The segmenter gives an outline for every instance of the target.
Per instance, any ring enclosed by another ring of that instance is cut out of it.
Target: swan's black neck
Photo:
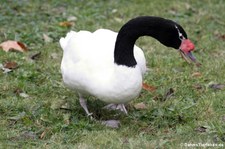
[[[185,32],[182,27],[178,24],[170,20],[164,19],[159,17],[145,16],[141,16],[143,17],[138,17],[127,22],[120,30],[117,37],[115,46],[114,57],[114,62],[118,65],[124,65],[130,67],[135,67],[137,63],[134,57],[134,55],[133,51],[134,45],[137,39],[142,36],[150,36],[156,39],[163,44],[168,47],[172,47],[176,49],[180,48],[181,41],[179,38],[178,32],[175,26],[177,26],[180,31],[187,39],[187,36]]]

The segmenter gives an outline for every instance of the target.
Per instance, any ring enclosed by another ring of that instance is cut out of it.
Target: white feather
[[[61,65],[61,69],[64,83],[70,88],[79,92],[82,94],[87,94],[92,95],[96,97],[105,102],[112,103],[125,103],[133,99],[138,96],[141,90],[142,86],[142,77],[146,70],[146,63],[144,55],[142,50],[136,46],[134,48],[134,55],[137,62],[137,66],[135,68],[131,67],[127,67],[122,65],[118,65],[114,63],[114,50],[117,33],[109,30],[104,29],[100,29],[92,33],[88,31],[81,31],[77,32],[71,31],[67,34],[65,38],[60,38],[60,44],[63,50],[63,56]]]

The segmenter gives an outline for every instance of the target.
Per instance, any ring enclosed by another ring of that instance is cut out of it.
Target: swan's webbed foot
[[[81,106],[84,110],[86,113],[89,118],[90,116],[90,119],[94,121],[99,122],[103,125],[107,126],[108,127],[114,128],[118,128],[120,124],[120,121],[118,120],[109,120],[103,121],[95,120],[97,119],[93,118],[92,113],[90,113],[87,107],[86,101],[79,92],[79,101]],[[125,104],[117,104],[119,105],[113,104],[111,104],[107,106],[104,108],[110,109],[119,110],[127,114],[127,111],[124,105]]]

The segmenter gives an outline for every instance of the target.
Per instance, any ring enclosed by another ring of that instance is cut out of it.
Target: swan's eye
[[[186,39],[183,35],[183,34],[179,32],[179,39],[182,40]]]

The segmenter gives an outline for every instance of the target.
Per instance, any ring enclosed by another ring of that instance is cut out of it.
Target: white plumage
[[[81,95],[92,95],[105,102],[109,103],[113,103],[120,104],[128,102],[138,96],[141,90],[142,86],[142,78],[146,70],[146,63],[144,55],[142,50],[136,46],[134,46],[134,56],[138,64],[134,67],[128,67],[124,65],[117,65],[114,61],[114,51],[117,33],[109,30],[104,29],[100,29],[92,33],[88,31],[81,31],[77,32],[71,31],[67,33],[66,37],[60,39],[60,44],[63,50],[63,56],[61,65],[61,69],[64,83],[70,88],[77,91]]]

